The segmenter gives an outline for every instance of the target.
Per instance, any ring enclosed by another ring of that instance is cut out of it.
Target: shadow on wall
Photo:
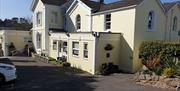
[[[127,42],[124,37],[121,37],[120,50],[120,68],[119,66],[120,70],[121,70],[125,72],[132,73],[133,69],[133,50]]]
[[[25,90],[32,91],[94,91],[95,88],[96,87],[91,85],[92,82],[96,82],[95,78],[93,76],[87,75],[89,76],[85,76],[77,75],[81,73],[76,72],[72,71],[74,70],[70,68],[57,67],[51,66],[16,66],[16,67],[18,71],[17,73],[18,77],[17,81],[14,87],[10,89],[12,90],[10,91],[27,91]],[[9,91],[8,88],[2,88],[3,91]]]
[[[75,29],[76,31],[76,26],[73,22],[69,15],[67,17],[67,23],[68,27],[67,28],[68,32],[76,32]],[[82,27],[82,24],[81,25]]]

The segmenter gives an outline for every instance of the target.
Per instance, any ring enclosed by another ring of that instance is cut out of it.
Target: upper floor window
[[[106,30],[111,29],[111,14],[107,14],[106,16],[105,14],[105,28]]]
[[[173,27],[172,31],[176,31],[177,29],[177,18],[176,15],[173,19]]]
[[[80,29],[81,29],[81,16],[78,14],[76,17],[76,26],[77,30]]]
[[[37,26],[41,26],[42,24],[42,12],[37,12],[36,16],[36,20]]]
[[[148,20],[148,30],[153,30],[154,26],[155,18],[154,12],[152,10],[150,13],[149,11]]]
[[[52,12],[52,18],[51,22],[54,23],[58,23],[58,12]]]

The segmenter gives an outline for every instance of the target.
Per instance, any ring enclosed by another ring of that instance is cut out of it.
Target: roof
[[[62,5],[68,1],[69,0],[41,0],[44,4],[57,5],[58,6]]]
[[[66,30],[62,29],[52,28],[50,28],[48,29],[54,33],[63,32],[68,32]]]
[[[80,0],[87,5],[89,7],[94,10],[98,10],[100,5],[100,3],[98,2],[87,0]]]
[[[173,6],[177,4],[177,2],[172,2],[168,3],[165,3],[163,4],[165,11],[169,11]]]
[[[108,4],[102,5],[101,6],[99,11],[103,11],[115,9],[125,7],[136,5],[138,5],[145,0],[123,0],[121,1],[120,1]]]

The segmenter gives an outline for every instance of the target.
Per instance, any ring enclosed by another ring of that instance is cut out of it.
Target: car
[[[16,74],[16,70],[15,66],[10,64],[0,63],[0,86],[4,84],[6,82],[8,82],[16,80],[17,76]]]

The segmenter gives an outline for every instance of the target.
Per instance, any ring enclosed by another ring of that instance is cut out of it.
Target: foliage
[[[180,74],[177,70],[179,70],[178,66],[177,64],[178,60],[176,60],[176,57],[180,56],[180,55],[176,54],[180,51],[180,43],[175,43],[160,41],[146,41],[148,42],[143,42],[140,47],[140,51],[139,56],[142,62],[142,64],[144,64],[149,70],[153,71],[158,75],[162,75],[169,76],[170,73],[168,73],[171,68],[172,75],[176,74]]]
[[[2,20],[0,18],[0,29],[5,29],[20,30],[30,30],[32,27],[32,23],[31,23],[29,18],[23,18],[13,17],[15,18]]]
[[[56,59],[52,57],[48,57],[48,60],[51,61],[58,61]]]
[[[168,77],[172,77],[173,75],[173,69],[169,68],[165,68],[164,70],[163,68],[162,76]]]

